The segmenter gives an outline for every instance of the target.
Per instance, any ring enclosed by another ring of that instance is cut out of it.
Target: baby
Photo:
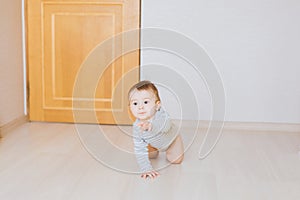
[[[149,158],[156,158],[160,151],[166,151],[166,157],[169,162],[173,164],[179,164],[182,162],[184,155],[183,143],[180,135],[174,130],[173,125],[166,111],[161,107],[161,103],[158,91],[154,84],[149,81],[141,81],[132,87],[129,92],[128,96],[130,104],[130,111],[136,119],[133,125],[133,130],[134,150],[137,160],[142,172],[141,178],[156,178],[159,174],[152,166]]]

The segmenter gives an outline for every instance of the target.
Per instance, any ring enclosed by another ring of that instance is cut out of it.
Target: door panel
[[[115,39],[111,38],[125,31],[139,28],[139,1],[135,0],[117,1],[103,1],[96,0],[88,1],[46,0],[48,1],[38,0],[34,1],[27,1],[27,26],[29,83],[30,88],[29,99],[29,105],[30,120],[35,121],[68,122],[114,124],[131,124],[127,109],[126,94],[131,84],[139,81],[139,34],[129,38],[121,37]],[[85,80],[81,80],[82,86],[77,85],[83,67],[91,69],[95,63],[108,61],[124,48],[125,43],[135,44],[137,49],[118,58],[104,68],[103,73],[97,72],[99,68],[95,67],[94,71],[85,76]],[[92,56],[99,46],[108,41],[112,41],[106,46],[105,51],[100,52],[98,57]],[[95,89],[93,95],[87,93],[91,87]],[[74,89],[76,85],[76,95],[74,97]],[[114,115],[118,115],[118,121],[116,121]],[[121,83],[123,87],[116,88]],[[76,120],[73,116],[76,111]],[[112,99],[118,96],[119,99]],[[93,79],[97,78],[97,83]],[[91,81],[91,85],[86,84]]]

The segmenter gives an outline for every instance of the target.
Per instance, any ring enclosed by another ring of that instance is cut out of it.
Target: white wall
[[[187,1],[171,0],[152,0],[150,1],[142,1],[142,27],[157,27],[175,30],[193,39],[205,49],[214,62],[222,77],[226,93],[226,121],[259,122],[275,122],[300,123],[300,61],[299,56],[300,48],[300,0],[258,0],[246,1],[232,0],[222,1],[218,0],[214,1],[194,0]],[[142,65],[147,65],[153,63],[159,63],[173,68],[183,74],[188,75],[190,67],[176,56],[156,51],[144,50],[142,54]],[[211,106],[209,93],[203,81],[199,79],[197,84],[192,85],[196,91],[200,91],[197,96],[200,106],[200,116],[184,116],[188,119],[209,119],[211,115]],[[167,108],[171,111],[174,118],[181,118],[176,104],[168,103],[173,101],[170,94],[160,87]],[[142,66],[141,79],[151,79],[155,81],[155,75]],[[174,78],[166,76],[172,83]],[[181,84],[177,82],[179,89]],[[190,110],[196,109],[191,106]]]
[[[0,20],[1,24],[0,35],[0,46],[1,44],[0,53],[0,127],[24,115],[23,83],[22,48],[22,11],[21,7],[22,3],[20,0],[1,0],[0,13]]]

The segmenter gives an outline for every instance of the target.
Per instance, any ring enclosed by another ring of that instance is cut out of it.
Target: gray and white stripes
[[[141,120],[136,120],[133,125],[133,131],[134,149],[137,160],[138,163],[142,172],[148,172],[154,170],[148,157],[148,147],[147,149],[148,144],[156,148],[160,151],[165,151],[175,139],[177,135],[177,131],[173,128],[174,124],[171,121],[169,116],[167,112],[161,108],[162,109],[158,110],[153,118],[150,122],[152,126],[151,131],[142,131],[138,125]]]

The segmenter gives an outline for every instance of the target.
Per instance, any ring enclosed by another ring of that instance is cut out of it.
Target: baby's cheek
[[[135,116],[137,115],[137,110],[135,109],[131,109],[132,114]]]

